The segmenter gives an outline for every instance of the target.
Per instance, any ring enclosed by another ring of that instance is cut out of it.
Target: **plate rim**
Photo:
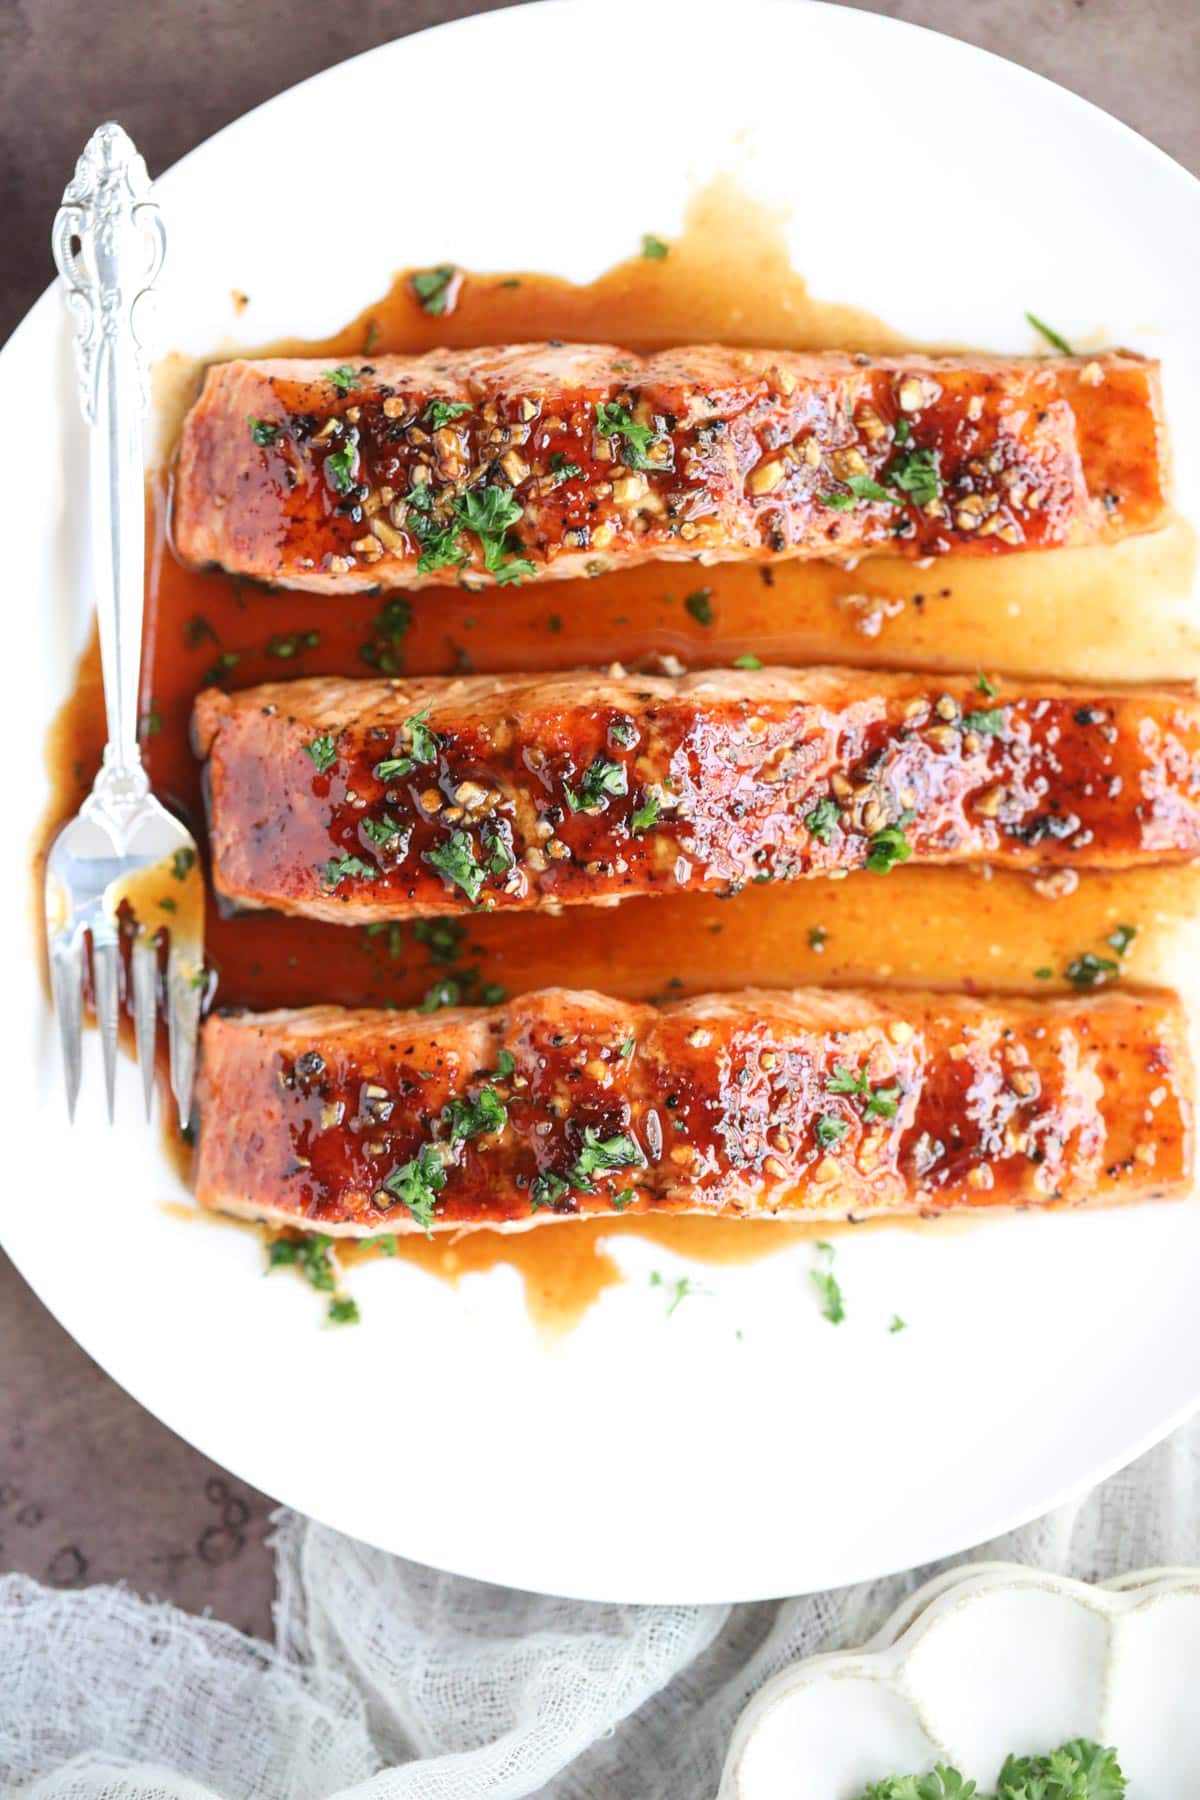
[[[1053,91],[1057,103],[1086,108],[1104,121],[1104,129],[1117,132],[1143,157],[1148,150],[1152,160],[1181,176],[1193,198],[1200,181],[1162,149],[1093,102],[1010,59],[939,31],[881,14],[858,13],[831,0],[803,0],[806,6],[845,20],[850,14],[869,35],[886,35],[893,28],[946,42],[971,63],[983,59],[1003,67],[1005,80],[1020,88],[1030,81]],[[900,1567],[918,1566],[922,1561],[951,1554],[1018,1526],[1086,1491],[1166,1437],[1200,1409],[1200,1386],[1187,1402],[1173,1407],[1165,1417],[1147,1427],[1131,1447],[1104,1459],[1030,1508],[1027,1502],[999,1514],[982,1533],[973,1524],[969,1536],[948,1546],[942,1536],[935,1549],[922,1543],[919,1554]],[[279,103],[327,78],[331,73],[396,50],[398,45],[436,33],[471,32],[481,19],[501,21],[502,11],[448,20],[390,40],[329,65],[229,121],[163,171],[157,179],[163,180],[186,166],[193,158],[207,153],[216,142]],[[117,1383],[162,1424],[240,1479],[270,1494],[240,1456],[232,1464],[224,1453],[210,1449],[208,1430],[185,1432],[142,1396],[142,1383],[123,1377]],[[563,1593],[577,1599],[609,1601],[626,1596],[605,1583],[598,1592],[585,1583],[569,1587],[539,1588],[535,1582],[512,1583],[494,1574],[494,1567],[468,1556],[451,1563],[442,1553],[436,1566],[472,1579],[504,1582],[525,1591]],[[52,282],[33,303],[0,350],[0,357],[12,353],[29,336],[46,329],[58,304],[56,284]],[[79,1332],[61,1316],[23,1265],[21,1256],[8,1250],[15,1266],[53,1317],[96,1364],[113,1378],[102,1355],[91,1348],[92,1325]],[[896,1570],[885,1558],[885,1568],[872,1564],[833,1568],[813,1576],[809,1589],[879,1578]],[[673,1593],[652,1595],[654,1603],[722,1604],[735,1600],[776,1598],[778,1588],[766,1592],[720,1591],[697,1599],[694,1588],[683,1598]],[[519,9],[522,13],[586,13],[606,0],[533,0]],[[756,8],[795,12],[797,0],[756,0]],[[714,17],[727,18],[724,8],[709,0],[698,0]],[[304,1507],[307,1516],[322,1521],[325,1509]],[[328,1521],[330,1529],[344,1531],[345,1527]]]

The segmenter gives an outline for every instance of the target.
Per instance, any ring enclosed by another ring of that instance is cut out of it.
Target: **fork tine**
[[[59,1022],[69,1119],[73,1121],[81,1080],[82,1052],[82,999],[83,949],[81,933],[62,932],[52,939],[50,955],[51,978],[55,1012]]]
[[[141,1074],[146,1118],[150,1119],[153,1101],[156,1045],[158,961],[155,940],[139,937],[134,940],[131,958],[133,1004],[137,1058]]]
[[[167,1013],[171,1086],[177,1103],[181,1127],[186,1127],[191,1117],[192,1092],[200,1009],[203,991],[202,970],[195,959],[186,955],[172,943],[168,958],[167,979]]]
[[[92,939],[93,982],[97,1019],[101,1041],[108,1118],[111,1125],[114,1115],[116,1061],[118,1044],[120,955],[117,939],[107,931],[94,929]]]

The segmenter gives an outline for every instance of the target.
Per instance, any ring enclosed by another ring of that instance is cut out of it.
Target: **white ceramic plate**
[[[1200,1791],[1200,1717],[1194,1701],[1200,1658],[1200,1570],[1147,1570],[1098,1587],[1014,1565],[994,1564],[957,1569],[920,1589],[863,1650],[812,1658],[780,1673],[757,1694],[734,1730],[718,1800],[855,1800],[870,1782],[892,1774],[923,1773],[942,1760],[991,1792],[1006,1754],[1040,1754],[1077,1736],[1115,1747],[1137,1800],[1171,1800]]]
[[[17,868],[3,891],[3,976],[13,1056],[0,1234],[22,1272],[77,1340],[154,1414],[241,1477],[342,1530],[432,1564],[509,1584],[596,1598],[693,1602],[803,1591],[920,1563],[1009,1528],[1124,1462],[1176,1424],[1200,1398],[1200,1212],[1180,1205],[1085,1217],[1020,1217],[957,1235],[875,1230],[838,1248],[852,1317],[834,1333],[813,1305],[806,1247],[753,1266],[699,1274],[715,1296],[667,1312],[647,1273],[685,1266],[632,1238],[617,1253],[634,1275],[554,1349],[538,1343],[510,1271],[470,1278],[458,1292],[409,1267],[367,1266],[354,1272],[363,1326],[325,1332],[301,1283],[262,1280],[261,1250],[247,1235],[183,1224],[159,1204],[183,1195],[140,1117],[132,1068],[123,1068],[116,1131],[105,1129],[94,1062],[75,1130],[65,1128],[58,1061],[31,948],[26,892]],[[1101,330],[1164,356],[1182,493],[1200,492],[1198,186],[1168,159],[1077,98],[959,43],[835,5],[565,0],[472,19],[379,49],[270,102],[194,152],[160,182],[171,236],[161,344],[203,354],[219,343],[331,330],[387,285],[393,269],[454,254],[465,266],[546,268],[584,279],[624,256],[647,228],[669,235],[694,184],[723,169],[792,210],[793,253],[817,294],[859,302],[915,335],[1026,351],[1031,303],[1068,333]],[[6,700],[6,836],[18,864],[44,801],[39,748],[85,632],[80,549],[83,449],[62,307],[53,293],[40,301],[2,354],[10,664],[19,675]],[[564,152],[497,168],[490,125],[555,96]],[[596,155],[612,164],[604,198],[578,202]],[[437,144],[436,205],[411,176]],[[358,217],[373,228],[324,244],[328,222]],[[889,1338],[886,1322],[898,1308],[911,1329]],[[232,288],[253,296],[235,324]]]

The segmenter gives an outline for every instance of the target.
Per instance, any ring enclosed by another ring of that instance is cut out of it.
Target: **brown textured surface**
[[[282,0],[207,0],[203,6],[161,9],[150,28],[143,8],[97,9],[81,0],[0,0],[0,203],[7,227],[0,273],[0,338],[6,337],[49,279],[48,222],[80,147],[99,119],[114,115],[131,131],[156,172],[245,109],[334,61],[425,25],[503,6],[504,0],[349,0],[338,8],[285,5]],[[264,1541],[267,1502],[221,1474],[121,1394],[51,1320],[6,1261],[0,1261],[0,1565],[63,1583],[116,1579],[268,1635],[272,1572]],[[1194,170],[1200,168],[1200,9],[1189,0],[1025,0],[884,0],[868,8],[953,33],[1055,78],[1126,120]],[[208,1532],[239,1516],[239,1501],[249,1513],[220,1544]]]

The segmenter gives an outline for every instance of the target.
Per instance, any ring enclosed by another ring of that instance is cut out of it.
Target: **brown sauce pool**
[[[688,667],[722,666],[749,651],[766,663],[845,662],[875,667],[971,670],[1114,681],[1177,681],[1200,673],[1200,630],[1192,613],[1195,537],[1181,519],[1154,535],[1107,547],[983,559],[943,559],[924,568],[881,555],[850,568],[812,563],[686,569],[659,564],[589,580],[472,594],[453,587],[398,596],[273,594],[219,573],[194,573],[176,562],[169,543],[170,473],[168,463],[148,477],[147,604],[141,704],[144,755],[157,793],[205,840],[199,773],[187,736],[194,693],[215,678],[232,689],[294,674],[366,674],[381,661],[409,673],[561,669],[616,660],[636,667],[670,655]],[[406,926],[376,931],[261,915],[222,920],[210,900],[206,940],[220,1004],[266,1008],[332,1000],[346,1005],[417,1004],[439,983],[466,1002],[494,983],[512,992],[558,982],[642,998],[738,987],[885,982],[980,990],[1070,991],[1064,966],[1126,924],[1137,932],[1121,963],[1124,979],[1169,983],[1195,946],[1200,870],[1158,869],[1081,876],[1061,893],[1009,872],[899,868],[881,877],[752,886],[730,901],[699,895],[574,910],[558,918],[497,916],[461,920],[432,947]],[[662,261],[636,256],[581,288],[537,273],[465,275],[453,312],[430,318],[415,301],[406,276],[332,338],[270,346],[271,350],[330,357],[545,338],[609,341],[644,350],[704,340],[795,349],[903,350],[910,342],[860,308],[815,297],[790,265],[781,222],[723,178],[695,196],[684,229]],[[398,1256],[448,1280],[504,1262],[521,1272],[532,1317],[549,1330],[571,1323],[620,1275],[605,1242],[632,1233],[705,1263],[755,1260],[812,1233],[808,1226],[706,1219],[567,1222],[519,1234],[478,1231],[450,1242],[400,1238]],[[104,734],[96,645],[90,647],[47,745],[53,792],[42,847],[91,785]],[[170,421],[164,448],[197,389],[198,365],[171,357],[157,371],[159,409]],[[684,608],[686,594],[707,589],[713,622],[705,627]],[[339,1247],[342,1264],[380,1252]]]

